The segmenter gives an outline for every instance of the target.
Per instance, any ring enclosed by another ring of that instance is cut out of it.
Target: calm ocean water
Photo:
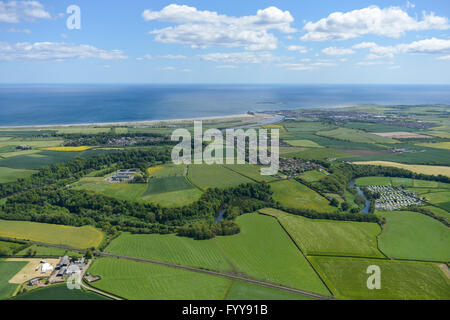
[[[0,126],[96,123],[178,119],[228,115],[244,113],[248,111],[260,111],[317,107],[329,107],[362,104],[450,104],[450,85],[444,85],[330,85],[0,85]]]

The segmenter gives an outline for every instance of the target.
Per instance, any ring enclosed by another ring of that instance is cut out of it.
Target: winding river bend
[[[357,191],[359,195],[361,195],[365,200],[365,206],[362,211],[362,212],[366,214],[369,213],[371,202],[367,197],[363,191],[362,191],[360,187],[356,186]],[[355,187],[355,180],[351,180],[349,184],[351,187]]]

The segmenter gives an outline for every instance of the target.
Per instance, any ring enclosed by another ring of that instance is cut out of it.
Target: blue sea
[[[89,85],[0,85],[0,126],[14,126],[98,123],[158,120],[181,119],[228,115],[271,110],[281,110],[316,107],[333,107],[363,104],[450,104],[450,85]]]

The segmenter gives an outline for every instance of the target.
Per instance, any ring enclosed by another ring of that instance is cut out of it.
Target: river
[[[366,196],[364,192],[362,191],[360,187],[356,186],[357,191],[359,195],[361,195],[365,200],[365,206],[362,211],[362,212],[366,214],[369,213],[371,202]],[[355,180],[353,180],[348,184],[352,187],[354,187],[355,185]]]

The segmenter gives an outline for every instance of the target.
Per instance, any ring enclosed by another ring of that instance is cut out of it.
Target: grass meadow
[[[220,165],[208,165],[204,164],[202,165],[190,165],[188,169],[188,178],[191,183],[200,188],[204,190],[211,188],[222,188],[231,187],[246,183],[254,182],[238,173],[232,171]]]
[[[375,223],[341,221],[323,220],[315,220],[289,214],[279,210],[273,209],[262,209],[262,213],[275,216],[305,254],[310,255],[349,256],[372,257],[385,258],[385,256],[377,249],[377,236],[381,232],[381,228]]]
[[[394,211],[392,212],[376,212],[377,216],[385,217],[387,221],[382,233],[379,237],[379,245],[381,250],[387,255],[392,258],[414,260],[437,261],[447,262],[450,261],[450,252],[448,248],[450,241],[450,231],[448,227],[436,220],[420,213],[403,211]]]
[[[9,283],[8,281],[23,268],[29,263],[25,261],[24,262],[20,261],[7,261],[0,259],[0,300],[6,299],[10,297],[15,291],[18,285]]]
[[[322,257],[316,256],[309,259],[332,291],[337,297],[342,299],[369,300],[412,300],[435,299],[450,300],[450,281],[440,269],[438,265],[433,263],[420,262],[398,261],[373,259],[331,257]],[[369,276],[366,272],[368,267],[372,265],[379,266],[381,271],[381,290],[369,290],[367,287],[367,280]]]
[[[330,206],[329,201],[314,191],[302,184],[294,180],[285,180],[271,183],[270,185],[273,192],[274,192],[273,196],[274,200],[279,202],[288,207],[295,208],[312,209],[321,212],[333,212],[336,208]]]

